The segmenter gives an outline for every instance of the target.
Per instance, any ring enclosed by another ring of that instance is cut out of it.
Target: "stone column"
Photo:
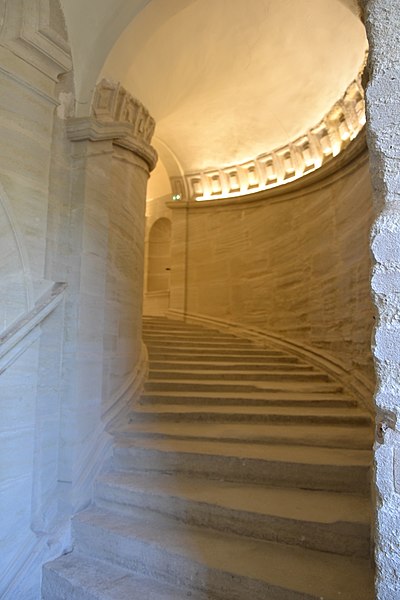
[[[369,78],[366,93],[368,139],[377,218],[372,231],[372,250],[375,261],[373,272],[372,286],[377,312],[377,323],[373,344],[378,383],[376,395],[377,425],[375,448],[376,522],[376,562],[377,570],[376,599],[381,600],[394,600],[400,598],[400,270],[400,47],[399,37],[400,3],[392,0],[366,0],[364,4],[367,31],[370,45]]]
[[[119,85],[103,81],[97,86],[90,118],[70,119],[67,126],[70,139],[73,143],[72,208],[72,229],[71,251],[74,256],[71,301],[67,307],[68,331],[71,341],[64,359],[67,385],[61,427],[64,443],[60,465],[61,477],[65,489],[64,498],[69,504],[66,510],[76,511],[90,500],[92,480],[110,449],[110,437],[105,431],[107,424],[126,406],[139,384],[141,355],[140,332],[143,286],[144,212],[147,178],[156,161],[156,154],[150,145],[155,123],[144,107]]]

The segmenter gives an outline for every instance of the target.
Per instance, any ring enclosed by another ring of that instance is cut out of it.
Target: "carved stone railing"
[[[38,327],[42,322],[59,304],[62,301],[66,287],[66,283],[55,283],[49,292],[36,303],[32,310],[25,314],[10,327],[0,335],[0,374],[12,364],[37,338],[40,334]]]
[[[252,160],[236,165],[185,174],[184,178],[178,177],[171,178],[173,200],[188,200],[203,201],[224,199],[247,195],[277,187],[295,180],[317,169],[344,150],[362,129],[365,123],[365,110],[364,95],[360,75],[347,89],[342,99],[337,102],[320,122],[298,138],[275,150],[258,156]]]

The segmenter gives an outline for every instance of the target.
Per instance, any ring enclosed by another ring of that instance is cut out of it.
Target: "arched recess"
[[[168,309],[169,301],[170,279],[171,243],[171,221],[165,217],[161,217],[154,222],[149,232],[147,252],[147,270],[146,268],[147,280],[146,291],[144,301],[144,310],[145,314],[152,314],[162,312]]]
[[[170,253],[171,251],[171,221],[164,217],[157,220],[153,225],[150,231],[149,236],[148,270],[147,289],[148,292],[159,292],[169,290]]]

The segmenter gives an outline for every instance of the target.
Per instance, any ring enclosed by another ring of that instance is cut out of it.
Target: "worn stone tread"
[[[192,373],[188,370],[176,370],[156,369],[150,366],[149,377],[150,380],[161,379],[170,381],[175,380],[188,379],[215,380],[227,380],[232,381],[241,380],[258,381],[291,380],[311,382],[318,381],[332,381],[332,379],[328,374],[313,371],[303,372],[299,372],[291,368],[283,369],[276,371],[261,370],[249,372],[245,370],[226,371],[220,370],[197,370]]]
[[[128,514],[136,507],[171,516],[182,522],[266,540],[277,541],[329,552],[368,557],[370,552],[369,535],[371,517],[368,499],[360,496],[304,490],[278,488],[256,485],[234,483],[197,478],[164,474],[155,477],[144,474],[112,472],[101,475],[96,484],[96,504],[101,507],[119,510]]]
[[[333,600],[346,598],[350,600],[372,600],[372,573],[367,560],[340,556],[292,546],[257,540],[182,524],[164,517],[156,520],[150,511],[137,511],[137,518],[94,508],[79,514],[74,520],[75,541],[78,551],[92,554],[96,558],[109,560],[147,576],[150,572],[153,578],[187,588],[218,595],[221,600],[241,599],[268,600],[321,600]]]
[[[137,437],[160,438],[170,438],[184,440],[213,441],[254,444],[282,444],[329,447],[329,448],[370,449],[373,442],[373,433],[370,427],[342,425],[336,425],[328,427],[321,427],[317,425],[301,424],[282,425],[275,423],[252,424],[236,423],[225,424],[205,423],[185,423],[184,430],[181,423],[170,422],[144,423],[133,422],[119,428],[117,436],[133,435]]]
[[[247,381],[243,383],[239,381],[231,382],[224,382],[216,378],[216,379],[206,381],[199,379],[172,381],[160,379],[154,380],[148,379],[144,387],[145,391],[161,390],[185,391],[193,392],[200,391],[241,392],[249,392],[288,391],[306,391],[319,392],[342,393],[343,389],[342,385],[331,382],[299,381],[293,381],[289,380],[283,381],[278,380],[274,381],[262,382],[256,379],[252,381]]]
[[[370,452],[362,450],[270,444],[252,444],[208,441],[204,443],[194,440],[134,438],[127,436],[116,440],[114,448],[113,463],[116,469],[131,471],[147,471],[157,473],[183,473],[195,476],[201,475],[214,479],[223,479],[229,481],[256,483],[280,487],[295,487],[362,494],[367,494],[370,489]]]
[[[371,451],[365,450],[320,448],[316,449],[299,446],[259,445],[252,445],[215,442],[210,442],[206,444],[200,444],[196,441],[166,440],[143,440],[137,441],[133,438],[128,437],[123,439],[119,438],[115,445],[116,451],[120,448],[138,448],[155,450],[161,452],[178,452],[192,454],[199,454],[215,456],[235,457],[241,459],[249,459],[272,460],[280,462],[289,462],[295,464],[300,464],[349,465],[371,466]]]
[[[204,363],[200,363],[196,361],[183,360],[169,361],[150,361],[149,364],[151,369],[169,372],[170,370],[193,371],[210,371],[214,372],[239,371],[250,373],[257,373],[264,371],[283,371],[289,369],[295,372],[319,372],[314,365],[301,362],[288,362],[284,360],[278,362],[265,359],[265,361],[260,361],[257,363],[243,363],[232,361],[219,361]]]
[[[180,590],[169,585],[136,575],[129,571],[118,566],[74,552],[63,556],[56,560],[48,563],[44,566],[42,594],[46,600],[207,600],[207,597],[200,593],[194,596],[193,592]]]
[[[318,423],[322,425],[338,424],[361,425],[371,425],[371,417],[368,413],[357,408],[313,407],[291,407],[279,406],[275,407],[265,406],[246,406],[231,405],[218,406],[180,405],[149,404],[137,406],[132,419],[138,421],[144,419],[155,422],[167,419],[179,421],[202,420],[208,420],[212,422],[249,422],[260,423],[265,422]]]
[[[157,390],[142,393],[140,400],[142,404],[148,401],[159,403],[164,401],[174,404],[179,404],[183,402],[186,404],[196,404],[200,403],[209,404],[215,401],[216,406],[220,402],[224,405],[229,404],[233,405],[238,403],[249,406],[273,403],[278,403],[283,406],[300,405],[309,402],[311,406],[321,403],[339,403],[339,405],[344,405],[354,407],[359,406],[356,400],[343,393],[318,392],[308,391],[299,391],[291,390],[287,391],[276,389],[271,390],[264,390],[262,394],[258,392],[227,392],[203,391],[201,394],[188,391],[169,391]]]

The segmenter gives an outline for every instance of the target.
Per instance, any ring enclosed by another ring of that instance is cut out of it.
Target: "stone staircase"
[[[140,402],[126,425],[116,433],[112,470],[98,477],[93,506],[73,519],[74,551],[44,566],[42,600],[370,600],[374,597],[370,550],[370,513],[369,498],[372,437],[370,417],[330,376],[297,357],[275,348],[265,348],[230,334],[159,318],[144,318],[144,337],[150,354],[150,373]]]

